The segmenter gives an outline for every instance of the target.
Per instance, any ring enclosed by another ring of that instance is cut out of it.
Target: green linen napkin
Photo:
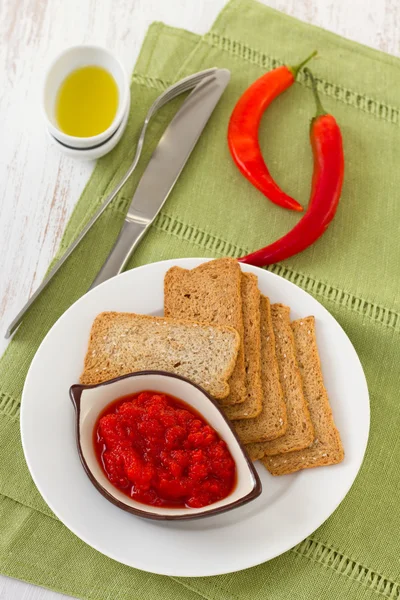
[[[201,37],[157,23],[150,27],[132,78],[132,104],[128,130],[112,154],[100,160],[70,219],[58,254],[64,251],[131,161],[137,136],[147,109],[161,91],[180,76],[214,65],[232,70],[232,80],[159,217],[131,260],[130,267],[168,258],[187,256],[237,256],[271,241],[293,226],[299,216],[272,205],[240,175],[230,159],[226,142],[227,119],[240,93],[265,71],[281,63],[296,63],[316,47],[320,57],[312,63],[324,105],[336,116],[343,130],[346,159],[346,174],[342,200],[331,228],[311,249],[270,269],[303,287],[327,307],[348,333],[363,363],[371,394],[371,433],[365,462],[351,491],[329,520],[311,536],[281,557],[244,572],[209,578],[170,578],[152,575],[121,565],[96,552],[73,535],[55,517],[37,492],[25,465],[19,435],[19,404],[25,375],[37,347],[52,324],[88,288],[116,238],[129,200],[153,148],[179,102],[166,107],[152,122],[139,170],[58,274],[26,318],[0,362],[0,572],[82,598],[98,600],[154,599],[262,600],[356,598],[400,598],[399,558],[400,490],[400,414],[398,399],[400,350],[399,337],[397,190],[400,186],[400,172],[396,162],[400,131],[400,61],[287,17],[250,0],[232,0],[222,12],[210,32]],[[313,98],[302,75],[297,84],[270,107],[262,123],[261,146],[276,178],[288,192],[305,204],[309,193],[312,163],[308,137],[309,120],[314,114]]]

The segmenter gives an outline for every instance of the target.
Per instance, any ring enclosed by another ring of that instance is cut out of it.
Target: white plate
[[[206,576],[238,571],[267,561],[290,549],[310,534],[328,518],[347,494],[361,466],[367,442],[369,429],[369,399],[365,377],[355,350],[343,330],[325,308],[306,292],[286,280],[266,271],[244,264],[242,268],[258,275],[260,290],[274,301],[291,305],[293,319],[314,314],[324,376],[334,415],[345,448],[345,459],[340,465],[306,470],[289,476],[273,477],[259,464],[258,469],[264,490],[259,498],[247,505],[228,513],[200,521],[157,523],[138,518],[109,503],[92,485],[81,466],[75,444],[74,415],[68,392],[70,385],[77,382],[81,371],[91,325],[96,315],[104,310],[127,311],[156,315],[163,314],[163,276],[173,264],[190,269],[205,261],[195,258],[171,260],[152,264],[126,272],[100,285],[78,300],[55,324],[42,343],[31,365],[23,392],[21,412],[22,443],[30,472],[42,496],[59,519],[74,533],[89,545],[121,563],[154,573],[177,576]]]

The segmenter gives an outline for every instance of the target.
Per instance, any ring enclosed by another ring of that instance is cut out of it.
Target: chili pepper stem
[[[310,77],[312,85],[312,88],[316,104],[316,107],[317,111],[315,117],[316,118],[327,114],[327,112],[324,108],[321,102],[317,88],[317,84],[315,79],[310,69],[306,68],[305,73]]]
[[[314,50],[307,58],[300,63],[296,65],[287,67],[289,68],[289,69],[292,73],[294,77],[294,79],[296,79],[299,72],[311,59],[317,55],[317,50]]]

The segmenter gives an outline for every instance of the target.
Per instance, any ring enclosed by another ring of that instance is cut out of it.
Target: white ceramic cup
[[[123,122],[126,124],[126,117],[130,104],[130,93],[126,73],[120,62],[110,51],[97,46],[81,45],[67,49],[57,56],[49,68],[45,77],[42,102],[44,115],[49,133],[58,142],[57,147],[69,149],[80,150],[99,149],[101,145],[108,143],[108,151],[115,146],[109,143]],[[80,137],[68,135],[61,131],[56,121],[56,107],[57,95],[61,85],[67,76],[76,69],[91,65],[98,66],[105,69],[113,76],[118,88],[118,107],[114,120],[106,130],[97,135],[88,137]]]

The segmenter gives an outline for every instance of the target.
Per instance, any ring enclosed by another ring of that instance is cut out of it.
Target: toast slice
[[[240,338],[240,346],[236,364],[229,381],[230,393],[220,404],[233,404],[244,402],[247,396],[245,382],[246,376],[244,358],[241,283],[241,270],[237,261],[230,258],[223,258],[204,263],[190,271],[176,266],[169,269],[164,278],[164,312],[166,317],[192,320],[226,326],[231,326],[238,331]]]
[[[232,327],[211,325],[129,313],[103,312],[97,316],[92,325],[88,348],[84,363],[84,369],[80,379],[81,384],[97,384],[128,373],[150,369],[161,370],[182,375],[200,385],[215,398],[222,398],[229,393],[228,380],[235,366],[240,342],[239,334]]]
[[[260,303],[260,293],[258,287],[258,279],[256,275],[249,273],[241,273],[241,284],[243,319],[244,329],[244,346],[246,381],[247,397],[244,402],[224,407],[224,411],[227,417],[231,420],[241,419],[245,421],[254,419],[261,413],[262,407],[261,359]]]
[[[278,365],[275,348],[275,338],[272,321],[270,302],[268,298],[260,294],[261,336],[261,359],[262,401],[262,410],[259,416],[254,419],[237,421],[234,423],[236,431],[243,444],[272,440],[283,435],[287,428],[287,412],[279,377]]]
[[[296,357],[293,332],[290,323],[290,308],[281,304],[272,304],[271,308],[272,324],[275,336],[275,346],[281,385],[287,409],[287,429],[284,435],[271,441],[248,445],[247,449],[251,458],[255,460],[265,455],[269,456],[307,448],[312,442],[314,438],[314,432],[307,402],[304,396],[301,377]]]
[[[344,452],[339,433],[335,425],[326,390],[324,386],[315,332],[315,318],[311,316],[306,318],[297,320],[291,323],[295,341],[297,358],[303,382],[304,393],[308,402],[315,433],[315,438],[312,444],[306,449],[288,454],[269,457],[265,457],[262,462],[273,475],[280,475],[292,473],[303,469],[339,463],[344,459]]]

